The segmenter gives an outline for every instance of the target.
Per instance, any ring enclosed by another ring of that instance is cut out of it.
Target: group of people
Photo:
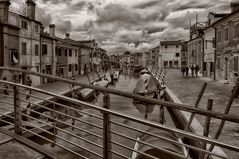
[[[186,77],[188,77],[189,71],[190,69],[191,73],[191,76],[194,77],[198,77],[199,67],[197,64],[192,64],[191,67],[183,65],[181,69],[183,76],[184,78],[186,74]]]

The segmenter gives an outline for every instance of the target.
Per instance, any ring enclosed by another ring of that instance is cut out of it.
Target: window
[[[176,65],[178,65],[178,61],[174,61],[174,65],[178,66]]]
[[[75,50],[75,57],[77,57],[77,50]]]
[[[228,29],[227,27],[224,31],[224,41],[228,41],[229,39]]]
[[[36,23],[35,28],[35,32],[38,33],[39,33],[39,27]]]
[[[176,45],[176,48],[178,48],[178,45]]]
[[[72,54],[72,49],[69,49],[69,55],[71,58]]]
[[[207,46],[208,41],[206,39],[205,42],[205,49],[207,50],[208,47]]]
[[[186,53],[182,53],[182,56],[185,57],[186,55]]]
[[[26,29],[28,29],[28,23],[26,21],[22,20],[21,23],[21,28]]]
[[[45,55],[47,54],[47,45],[46,44],[42,44],[42,54]]]
[[[195,57],[196,56],[195,51],[196,50],[192,50],[192,57]]]
[[[234,36],[232,37],[237,38],[239,37],[239,23],[238,23],[234,25]]]
[[[65,49],[65,56],[67,56],[67,49]]]
[[[26,55],[27,53],[27,43],[23,42],[21,44],[21,53],[22,55]]]
[[[38,56],[39,54],[39,47],[36,43],[35,48],[35,55]]]
[[[40,72],[40,67],[38,66],[36,66],[36,72],[40,73],[38,72]]]
[[[18,53],[16,49],[11,49],[9,50],[10,52],[10,62],[11,64],[15,64],[19,63],[18,57]]]
[[[168,61],[164,61],[164,67],[167,67],[168,65]]]
[[[218,37],[217,35],[218,41],[219,42],[221,42],[222,39],[221,34],[222,36],[221,31],[218,31]]]
[[[167,45],[165,45],[165,48],[167,48]]]
[[[178,53],[177,52],[175,56],[178,57],[181,55]]]
[[[72,65],[70,64],[69,63],[68,68],[69,72],[72,72]]]
[[[58,48],[58,56],[61,56],[62,50],[61,48]]]
[[[78,65],[76,63],[75,67],[75,71],[78,71]]]
[[[238,56],[235,56],[234,59],[234,71],[237,72],[238,72]]]

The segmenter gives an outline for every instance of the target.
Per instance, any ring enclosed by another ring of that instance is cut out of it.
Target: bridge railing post
[[[15,133],[17,134],[21,134],[22,132],[21,128],[22,124],[22,118],[20,104],[20,100],[19,87],[15,86],[13,86],[14,100],[14,119]]]
[[[110,144],[111,136],[110,131],[111,127],[110,122],[110,117],[109,113],[103,112],[103,158],[106,159],[111,159],[112,157],[110,152],[111,148],[111,142]],[[104,94],[103,101],[103,107],[107,109],[111,108],[110,107],[110,95],[108,94]]]

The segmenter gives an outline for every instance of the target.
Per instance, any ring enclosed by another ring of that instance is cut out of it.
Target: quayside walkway
[[[65,96],[53,91],[47,91],[41,88],[36,88],[1,80],[0,83],[5,83],[9,84],[12,92],[9,97],[3,97],[0,101],[0,109],[6,111],[1,113],[2,116],[0,120],[1,124],[0,131],[7,138],[2,138],[0,145],[8,144],[13,140],[20,144],[25,145],[33,151],[38,153],[33,157],[42,155],[48,158],[97,158],[112,159],[125,158],[151,158],[156,159],[160,156],[160,158],[203,158],[209,156],[213,158],[229,158],[221,152],[207,149],[207,144],[237,152],[239,152],[239,147],[205,136],[200,135],[193,133],[191,127],[186,131],[184,129],[185,123],[178,121],[184,121],[172,115],[185,111],[235,123],[239,123],[239,117],[234,115],[228,115],[215,111],[211,111],[187,105],[176,103],[170,97],[169,90],[165,89],[165,100],[148,98],[136,95],[129,92],[132,86],[128,87],[128,92],[125,85],[121,91],[112,87],[108,88],[101,87],[74,80],[64,79],[43,74],[8,68],[0,68],[1,69],[5,69],[11,71],[22,72],[56,80],[65,83],[65,88],[68,85],[74,85],[83,88],[90,88],[98,91],[100,96],[96,102],[92,103],[85,102],[77,99]],[[135,108],[129,109],[119,109],[115,106],[117,103],[112,102],[114,98],[119,98],[123,107],[130,103],[135,99],[148,103],[155,104],[155,110],[148,120],[139,117]],[[21,90],[32,89],[31,100],[25,100],[26,93]],[[160,75],[153,69],[155,80],[160,80]],[[119,78],[124,78],[129,79],[129,77],[123,75]],[[26,108],[24,103],[32,105]],[[10,98],[11,100],[6,102],[5,98]],[[44,102],[36,102],[33,100],[39,100]],[[6,103],[10,107],[5,107]],[[13,111],[11,114],[5,113]]]

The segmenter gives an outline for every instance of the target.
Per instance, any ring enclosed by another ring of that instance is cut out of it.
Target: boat
[[[98,91],[97,91],[93,89],[88,88],[84,88],[82,89],[81,89],[75,92],[76,98],[80,100],[87,101],[90,97],[95,96],[98,94]],[[104,80],[98,81],[93,83],[93,85],[106,88],[107,86],[108,88],[108,81],[103,79]]]

